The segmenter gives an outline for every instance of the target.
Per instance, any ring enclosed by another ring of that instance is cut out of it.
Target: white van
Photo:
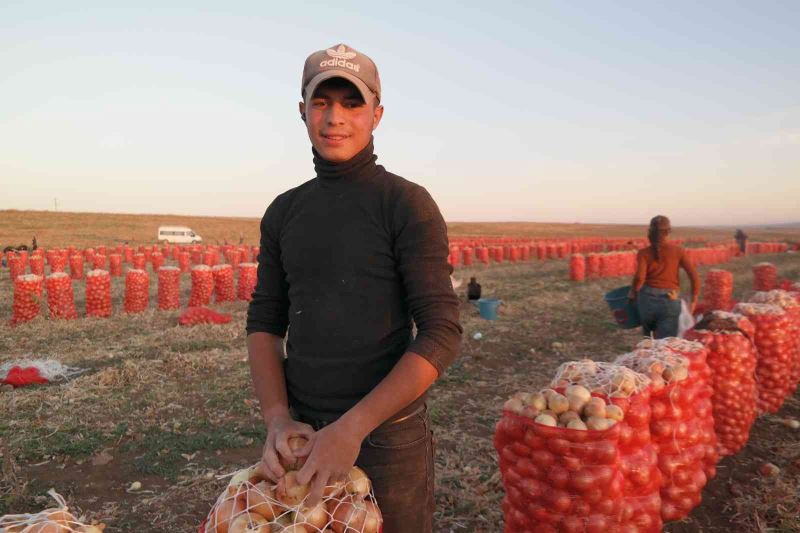
[[[181,226],[162,226],[158,228],[158,233],[157,240],[160,242],[179,244],[193,244],[202,242],[202,237],[189,228]]]

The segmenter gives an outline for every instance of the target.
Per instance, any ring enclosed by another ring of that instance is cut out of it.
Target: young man
[[[316,177],[276,197],[262,218],[258,281],[248,313],[247,338],[251,372],[268,434],[260,466],[274,480],[285,473],[277,457],[294,458],[287,439],[300,435],[309,439],[308,445],[295,453],[308,459],[298,474],[299,483],[311,483],[310,503],[319,500],[325,485],[343,477],[355,463],[368,473],[384,517],[384,533],[432,532],[433,499],[433,446],[424,393],[457,355],[462,331],[458,319],[458,300],[451,287],[446,227],[437,206],[424,188],[390,173],[376,163],[371,136],[383,116],[378,70],[371,59],[344,44],[310,54],[304,65],[299,110],[313,148]],[[419,333],[412,339],[412,319]]]

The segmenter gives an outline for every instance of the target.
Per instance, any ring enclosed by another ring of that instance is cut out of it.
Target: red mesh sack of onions
[[[10,278],[13,282],[19,276],[24,274],[25,270],[25,266],[24,262],[22,258],[16,255],[8,256],[8,261]]]
[[[74,302],[74,294],[72,281],[69,275],[63,272],[56,272],[48,275],[45,282],[47,294],[47,300],[50,319],[73,319],[77,318],[77,314]]]
[[[168,310],[180,308],[180,271],[177,267],[167,266],[161,266],[158,271],[158,306],[160,310]]]
[[[165,260],[165,256],[160,252],[153,252],[150,257],[150,261],[154,272],[158,272],[158,270],[163,265]]]
[[[281,461],[287,473],[274,484],[261,475],[258,465],[236,473],[218,499],[197,533],[320,533],[324,532],[343,533],[379,533],[382,529],[382,515],[374,496],[370,479],[358,466],[352,468],[346,481],[333,484],[326,487],[322,501],[312,508],[305,505],[310,489],[309,485],[299,485],[296,480],[297,470],[305,463],[303,458],[290,462],[281,456]],[[296,450],[305,445],[306,440],[302,437],[290,438],[290,445]]]
[[[236,293],[234,283],[234,276],[233,267],[228,264],[215,265],[212,269],[214,281],[215,302],[224,302],[235,301],[236,297]]]
[[[34,255],[29,258],[29,265],[31,273],[39,276],[44,276],[44,258],[39,255]]]
[[[91,263],[96,253],[94,249],[92,248],[88,248],[83,250],[83,255],[85,262]]]
[[[188,305],[191,307],[209,305],[214,289],[214,277],[210,267],[203,265],[195,265],[191,271],[191,291]]]
[[[109,273],[105,270],[95,269],[87,273],[86,280],[86,315],[94,317],[110,317],[112,313],[111,292],[111,278]]]
[[[785,311],[789,320],[789,341],[794,355],[791,361],[790,372],[789,395],[793,394],[797,387],[800,380],[800,302],[796,296],[799,293],[794,293],[782,290],[773,290],[766,292],[757,292],[750,298],[751,302],[758,303],[765,303],[775,305],[779,307]]]
[[[253,246],[252,249],[251,258],[251,262],[257,263],[258,261],[258,257],[260,253],[260,246]]]
[[[0,532],[15,533],[103,533],[106,524],[91,524],[83,522],[81,517],[77,517],[71,512],[63,497],[52,489],[47,493],[57,502],[57,507],[46,509],[38,513],[7,515],[0,517]]]
[[[586,258],[586,277],[591,278],[596,278],[600,277],[600,255],[596,253],[589,253]]]
[[[133,268],[136,270],[145,270],[147,261],[146,257],[144,253],[140,252],[133,254]]]
[[[791,323],[785,311],[779,307],[771,304],[747,303],[738,303],[733,310],[747,317],[755,327],[754,341],[758,356],[756,371],[758,398],[757,407],[759,412],[777,413],[790,392],[791,382],[791,366],[794,359],[793,342],[790,338]]]
[[[70,272],[73,280],[79,280],[83,279],[84,275],[84,256],[76,254],[69,257]]]
[[[694,398],[691,403],[695,418],[702,421],[696,431],[696,437],[705,447],[704,465],[706,477],[710,480],[716,476],[716,466],[720,459],[714,425],[712,397],[713,393],[711,368],[708,364],[708,351],[703,343],[676,337],[669,337],[658,340],[646,339],[637,344],[637,348],[654,349],[667,349],[687,359],[689,363],[689,372],[688,379],[681,382],[681,388],[687,390],[691,387],[690,395]],[[654,391],[659,384],[656,379],[652,379]],[[655,408],[651,400],[651,411],[655,412]]]
[[[656,446],[651,442],[650,427],[650,378],[631,369],[612,363],[596,362],[585,359],[564,363],[559,367],[551,385],[555,387],[565,387],[571,385],[582,385],[593,393],[606,395],[612,404],[622,409],[625,418],[620,422],[620,434],[618,444],[620,452],[620,467],[624,480],[622,509],[619,522],[624,529],[642,532],[660,532],[662,526],[660,489],[661,477]]]
[[[40,311],[41,299],[43,287],[43,278],[34,274],[23,274],[15,278],[14,283],[14,288],[11,325],[15,325],[32,320],[38,316]]]
[[[250,301],[257,281],[257,263],[239,263],[239,275],[237,291],[237,296],[239,300]]]
[[[212,267],[218,264],[219,260],[219,254],[217,250],[211,249],[207,249],[202,255],[202,264],[207,266]]]
[[[712,408],[718,451],[721,456],[733,455],[743,448],[749,437],[749,432],[756,416],[757,390],[755,376],[757,361],[757,354],[755,346],[751,340],[754,329],[751,323],[739,314],[716,311],[686,334],[687,339],[693,339],[705,345],[708,351],[707,363],[711,370],[712,400]]]
[[[581,385],[572,385],[562,389],[549,389],[536,393],[517,393],[505,403],[503,415],[496,427],[494,441],[506,494],[503,505],[506,533],[535,530],[558,532],[611,531],[617,528],[622,507],[624,479],[620,467],[618,443],[623,412],[619,407],[608,405],[604,395],[592,393]]]
[[[106,257],[105,255],[95,254],[92,258],[91,262],[93,270],[105,270]]]
[[[129,246],[125,246],[123,249],[123,254],[124,262],[127,264],[132,264],[133,262],[134,252],[133,248]]]
[[[710,404],[704,409],[696,409],[699,396],[704,393],[705,382],[699,378],[690,379],[689,360],[664,347],[647,349],[641,348],[617,358],[616,363],[651,377],[651,407],[650,430],[652,442],[656,445],[658,453],[658,465],[661,472],[661,516],[664,521],[679,520],[687,516],[701,501],[701,493],[707,482],[705,458],[709,439],[715,443],[714,432]],[[711,418],[711,427],[707,424]]]
[[[178,253],[177,261],[178,259],[178,266],[181,273],[189,272],[190,268],[190,253],[182,251]]]
[[[199,265],[203,263],[203,253],[201,249],[197,248],[191,250],[191,261],[192,265]]]
[[[67,256],[59,251],[57,252],[53,251],[52,255],[48,254],[48,263],[50,267],[50,272],[53,273],[60,272],[64,272],[67,262]]]
[[[178,322],[180,325],[189,326],[200,324],[225,324],[230,322],[233,316],[229,314],[218,313],[206,307],[188,307],[179,317]]]
[[[115,253],[113,253],[108,256],[109,260],[109,272],[112,277],[122,277],[122,255]]]
[[[230,249],[226,250],[224,255],[227,263],[231,265],[235,271],[236,267],[237,268],[240,262],[240,253],[238,249]]]
[[[777,268],[773,264],[766,262],[756,264],[753,268],[754,282],[753,289],[756,291],[771,291],[777,287]]]
[[[583,281],[586,276],[586,262],[585,257],[581,254],[573,254],[570,259],[569,270],[570,280],[575,281]]]
[[[706,311],[719,310],[728,311],[732,305],[733,283],[733,276],[731,272],[718,269],[710,269],[706,275],[705,282],[703,286],[703,306]]]
[[[130,269],[126,274],[124,309],[126,313],[137,313],[145,311],[149,304],[149,275],[145,270],[139,269]]]

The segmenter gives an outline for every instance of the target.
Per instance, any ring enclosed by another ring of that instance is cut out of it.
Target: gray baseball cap
[[[365,102],[370,102],[373,97],[380,103],[381,95],[381,86],[377,67],[373,61],[367,56],[344,44],[339,44],[326,49],[317,51],[308,56],[304,65],[301,88],[301,94],[304,101],[308,101],[320,83],[326,80],[337,77],[343,78],[351,82],[359,89]]]

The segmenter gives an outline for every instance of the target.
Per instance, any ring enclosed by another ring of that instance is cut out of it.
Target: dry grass
[[[151,215],[4,210],[0,210],[0,246],[30,244],[32,237],[36,236],[40,246],[50,247],[112,245],[122,244],[126,241],[134,245],[153,243],[157,237],[157,228],[161,225],[184,225],[190,227],[203,237],[206,244],[238,243],[241,234],[246,244],[258,244],[260,218],[204,217],[169,215]],[[573,224],[526,222],[508,223],[452,222],[447,225],[451,237],[482,235],[521,236],[539,238],[599,237],[626,238],[646,235],[646,225]],[[733,229],[675,228],[675,236],[681,238],[732,239]],[[777,239],[800,240],[800,229],[778,229],[755,228],[747,231],[753,239]]]
[[[0,361],[26,356],[55,357],[66,364],[86,368],[87,372],[67,383],[0,393],[0,447],[3,468],[0,483],[0,513],[39,509],[47,503],[41,495],[53,486],[90,517],[109,523],[108,533],[135,531],[190,531],[199,523],[225,482],[216,477],[257,460],[264,434],[250,388],[244,337],[245,304],[236,302],[218,307],[235,317],[230,325],[183,328],[176,325],[177,312],[150,311],[133,317],[120,314],[123,280],[113,279],[114,317],[53,323],[42,318],[13,329],[9,327],[11,285],[4,274],[0,279]],[[514,391],[542,387],[562,361],[586,356],[605,361],[630,348],[638,339],[638,332],[615,329],[602,302],[603,293],[625,281],[614,279],[581,284],[566,282],[566,261],[465,268],[456,272],[459,277],[477,276],[485,294],[504,300],[498,321],[482,321],[473,305],[462,302],[462,320],[465,330],[461,356],[432,390],[430,404],[437,441],[436,532],[500,532],[502,492],[492,438],[503,400]],[[707,501],[686,522],[668,526],[668,531],[759,531],[759,526],[787,532],[797,525],[797,493],[800,482],[797,433],[762,417],[745,452],[722,462],[718,479],[707,489]],[[800,255],[743,258],[725,266],[735,273],[737,299],[750,292],[752,264],[767,259],[777,264],[783,276],[800,279]],[[760,480],[754,470],[761,459],[772,461],[783,469],[777,480]],[[800,416],[800,403],[788,403],[781,415]],[[132,480],[142,481],[144,490],[133,494],[126,490]],[[187,299],[190,282],[182,280],[183,302]],[[80,290],[75,295],[81,309],[84,296]],[[472,338],[478,330],[483,336],[479,341]]]

